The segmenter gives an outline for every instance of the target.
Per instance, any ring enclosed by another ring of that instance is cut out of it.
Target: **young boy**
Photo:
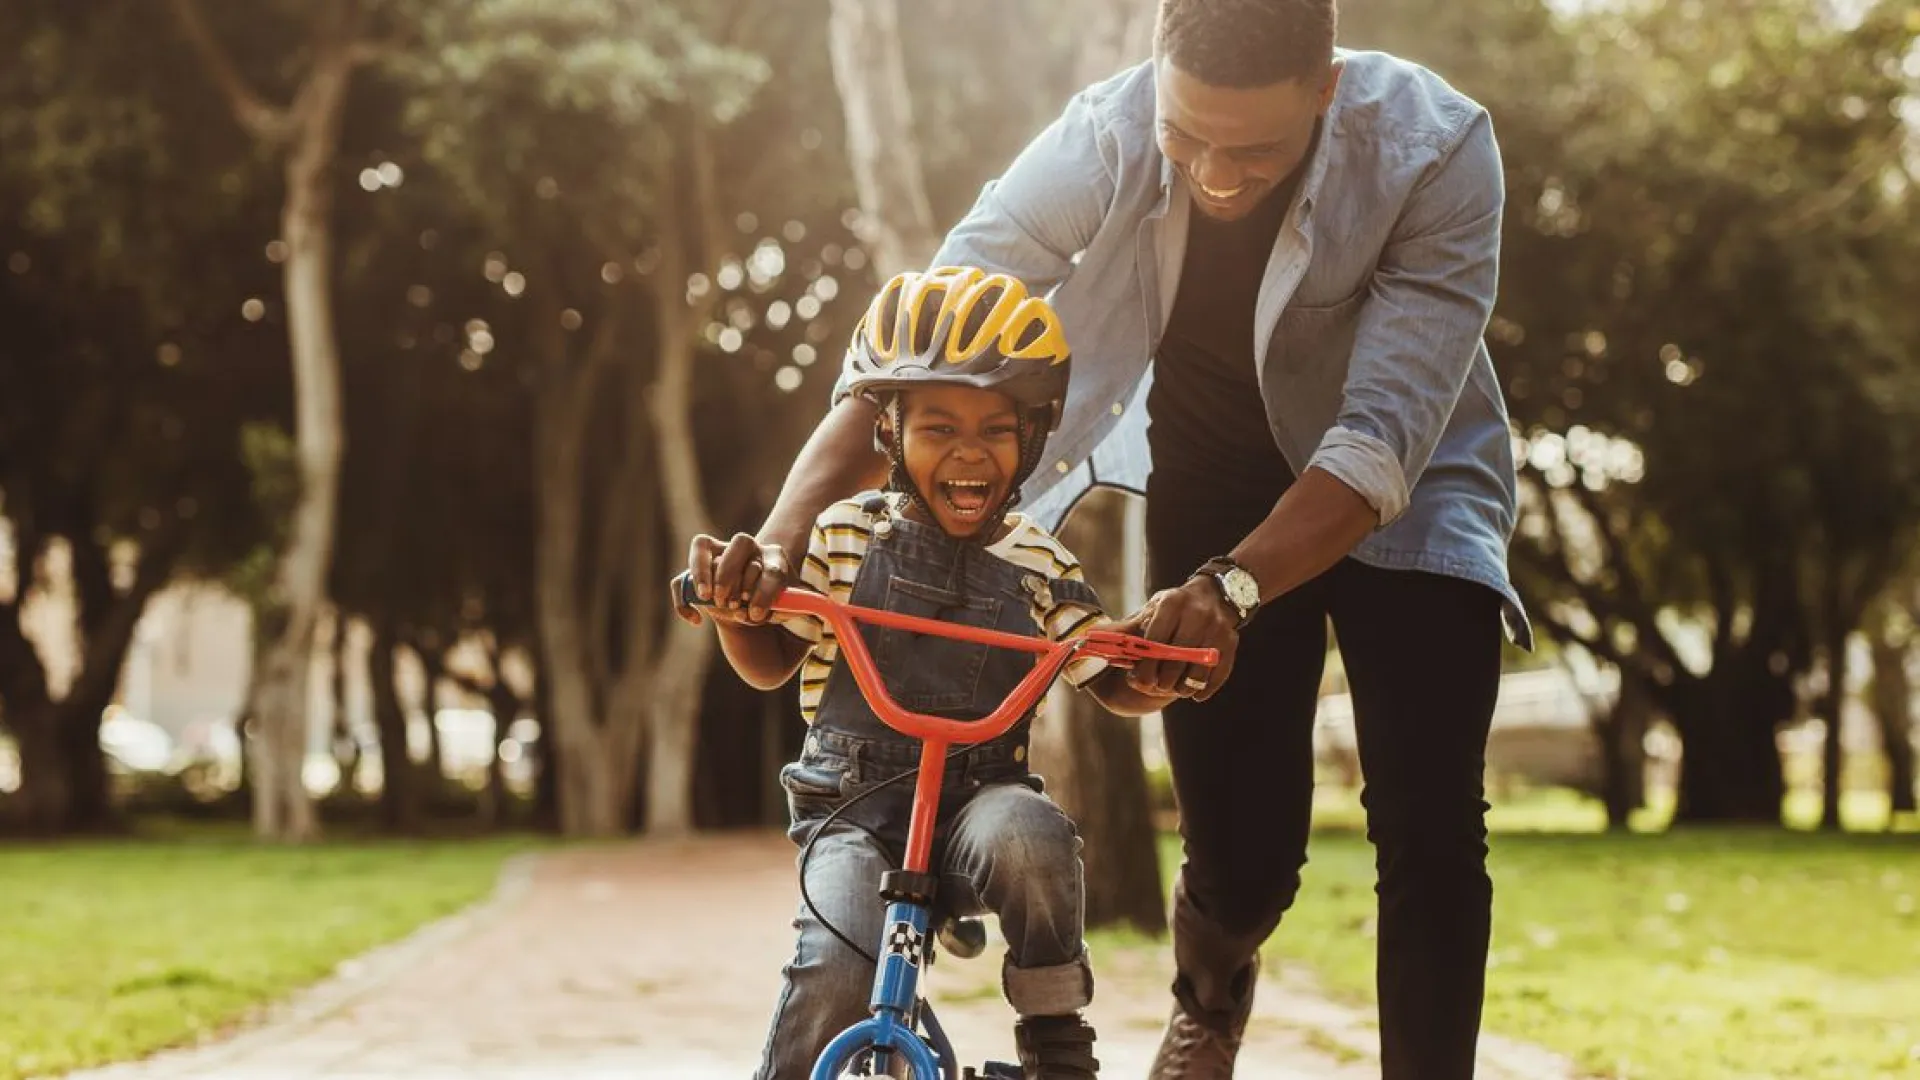
[[[886,490],[835,504],[819,518],[800,576],[806,586],[846,602],[1057,640],[1085,631],[1102,613],[1072,554],[1034,522],[1010,510],[1062,414],[1070,357],[1055,311],[1014,279],[971,268],[898,275],[884,286],[856,330],[849,356],[849,388],[881,406],[875,441],[892,462]],[[1002,986],[1018,1017],[1014,1034],[1028,1080],[1087,1080],[1096,1076],[1092,1030],[1079,1015],[1092,996],[1092,976],[1082,939],[1083,883],[1077,832],[1027,768],[1030,717],[999,739],[975,747],[949,762],[933,851],[942,908],[961,914],[996,912],[1008,947]],[[800,760],[783,768],[795,843],[805,844],[834,808],[917,765],[918,743],[889,729],[873,715],[839,656],[834,634],[811,619],[765,622],[772,589],[760,570],[783,553],[762,550],[746,535],[727,542],[702,536],[689,554],[695,590],[711,607],[728,661],[749,684],[772,689],[801,671],[801,706],[811,727]],[[758,1074],[760,1080],[805,1080],[818,1053],[834,1035],[867,1015],[874,968],[832,931],[871,950],[884,916],[876,885],[904,848],[913,787],[909,778],[850,807],[815,844],[804,882],[819,914],[801,906],[798,938]],[[890,692],[908,709],[976,720],[993,710],[1032,665],[1031,655],[871,627],[864,632]],[[1141,715],[1168,700],[1136,690],[1101,660],[1087,658],[1068,667],[1066,680],[1093,692],[1112,711]]]

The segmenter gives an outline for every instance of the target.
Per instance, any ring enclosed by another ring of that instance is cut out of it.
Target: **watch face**
[[[1227,571],[1222,578],[1226,593],[1231,601],[1244,612],[1249,612],[1259,605],[1258,586],[1252,575],[1242,569],[1236,568]]]

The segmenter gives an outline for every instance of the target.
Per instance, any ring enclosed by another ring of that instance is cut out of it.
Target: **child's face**
[[[931,509],[936,523],[951,536],[971,536],[987,525],[989,512],[1002,505],[1019,464],[1019,423],[1013,400],[998,392],[968,387],[928,387],[902,395],[902,450],[907,472]]]

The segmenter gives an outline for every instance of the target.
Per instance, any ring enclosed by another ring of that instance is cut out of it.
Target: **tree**
[[[1912,209],[1845,178],[1898,166],[1885,150],[1898,122],[1889,106],[1911,89],[1897,68],[1860,59],[1902,55],[1914,32],[1897,18],[1872,18],[1850,31],[1822,24],[1809,5],[1749,4],[1750,22],[1657,11],[1626,30],[1604,20],[1598,28],[1641,45],[1619,82],[1670,101],[1653,123],[1609,132],[1595,99],[1590,145],[1576,145],[1526,210],[1533,220],[1509,248],[1560,267],[1562,294],[1513,305],[1492,332],[1529,404],[1534,490],[1564,492],[1537,505],[1578,504],[1602,558],[1598,575],[1569,574],[1566,537],[1549,548],[1594,624],[1576,629],[1550,609],[1545,621],[1643,674],[1685,741],[1679,820],[1779,820],[1782,781],[1772,733],[1794,712],[1794,679],[1813,662],[1816,637],[1833,650],[1883,583],[1912,519],[1910,398],[1880,389],[1911,354],[1912,328],[1890,321],[1902,283],[1882,268],[1911,262]],[[1662,608],[1699,619],[1708,647],[1688,651],[1686,623],[1662,625]],[[1607,458],[1624,461],[1640,482],[1608,485],[1592,466]],[[1704,83],[1679,72],[1696,55],[1721,64]],[[1538,438],[1567,423],[1583,430],[1582,447]],[[1839,278],[1863,286],[1837,297],[1826,284]]]
[[[0,228],[0,248],[11,253],[0,296],[8,331],[0,346],[0,501],[12,533],[16,587],[0,608],[0,700],[22,753],[23,813],[29,827],[48,832],[110,826],[112,813],[99,737],[102,714],[118,688],[121,668],[147,600],[176,573],[217,570],[260,533],[236,450],[240,425],[271,411],[272,383],[261,380],[236,314],[257,270],[246,264],[191,269],[198,237],[230,237],[248,226],[258,209],[230,139],[170,121],[174,74],[166,63],[142,63],[155,18],[144,4],[118,4],[81,13],[53,2],[10,5],[0,19],[0,138],[11,150],[0,163],[0,199],[21,212]],[[19,619],[45,555],[64,548],[78,605],[72,635],[81,663],[72,684],[60,693]]]
[[[505,3],[441,20],[430,29],[431,60],[397,75],[419,95],[409,117],[427,163],[446,174],[493,240],[488,262],[522,299],[490,330],[505,363],[522,363],[534,393],[537,619],[565,831],[602,834],[622,830],[637,813],[652,831],[690,828],[699,695],[712,636],[677,626],[667,616],[660,589],[683,559],[686,540],[759,498],[763,447],[779,450],[787,418],[752,411],[757,396],[727,404],[725,425],[696,425],[709,406],[705,387],[734,388],[747,359],[766,376],[777,361],[766,338],[799,336],[809,361],[831,329],[824,308],[836,295],[816,262],[792,269],[779,236],[739,249],[762,216],[777,222],[815,197],[788,167],[792,144],[775,150],[761,116],[782,106],[756,93],[770,71],[748,40],[772,44],[806,15],[759,2],[710,9],[606,0],[559,10],[539,3]],[[724,474],[711,469],[705,448],[736,440],[755,443],[746,468]],[[811,230],[798,217],[782,227],[792,244]],[[760,213],[732,210],[753,191],[781,196],[747,203]],[[720,366],[695,363],[716,353],[741,357]],[[765,429],[765,441],[725,436]]]
[[[938,245],[915,139],[912,100],[907,81],[895,0],[832,0],[830,22],[831,57],[845,117],[848,154],[862,211],[863,237],[873,254],[876,272],[883,280],[906,270],[926,268]]]
[[[1911,393],[1895,390],[1912,375],[1911,249],[1915,236],[1896,105],[1914,89],[1900,65],[1916,30],[1896,3],[1872,6],[1857,24],[1835,23],[1824,5],[1796,0],[1754,0],[1729,8],[1602,6],[1560,17],[1537,5],[1492,1],[1414,20],[1375,9],[1360,31],[1458,77],[1493,113],[1506,160],[1508,201],[1501,297],[1488,334],[1517,430],[1524,501],[1513,563],[1542,629],[1639,679],[1685,743],[1678,819],[1779,821],[1783,781],[1774,733],[1795,713],[1798,682],[1874,594],[1911,521]],[[1489,53],[1486,38],[1512,43]]]
[[[342,437],[339,362],[332,298],[333,167],[349,88],[355,70],[374,56],[366,8],[357,0],[331,0],[315,8],[303,40],[306,68],[287,106],[275,106],[257,92],[204,17],[197,0],[171,0],[178,26],[237,122],[261,145],[283,155],[285,188],[280,241],[286,246],[284,291],[295,392],[299,496],[287,542],[279,557],[267,650],[258,656],[251,711],[257,722],[252,767],[256,832],[264,837],[299,841],[317,835],[318,824],[301,776],[307,740],[307,679],[332,551]]]
[[[1911,705],[1912,686],[1907,667],[1914,649],[1914,608],[1911,584],[1895,587],[1876,607],[1869,635],[1872,672],[1869,700],[1886,756],[1891,827],[1898,815],[1914,813],[1917,809],[1914,741],[1915,727]]]

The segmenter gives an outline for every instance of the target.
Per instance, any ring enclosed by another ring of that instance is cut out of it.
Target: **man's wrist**
[[[1262,591],[1258,581],[1251,572],[1230,556],[1221,556],[1209,560],[1195,571],[1194,579],[1203,579],[1230,614],[1237,627],[1244,627],[1261,605]]]
[[[1199,595],[1224,614],[1229,623],[1241,624],[1241,614],[1227,598],[1218,582],[1205,573],[1197,572],[1178,588]]]

